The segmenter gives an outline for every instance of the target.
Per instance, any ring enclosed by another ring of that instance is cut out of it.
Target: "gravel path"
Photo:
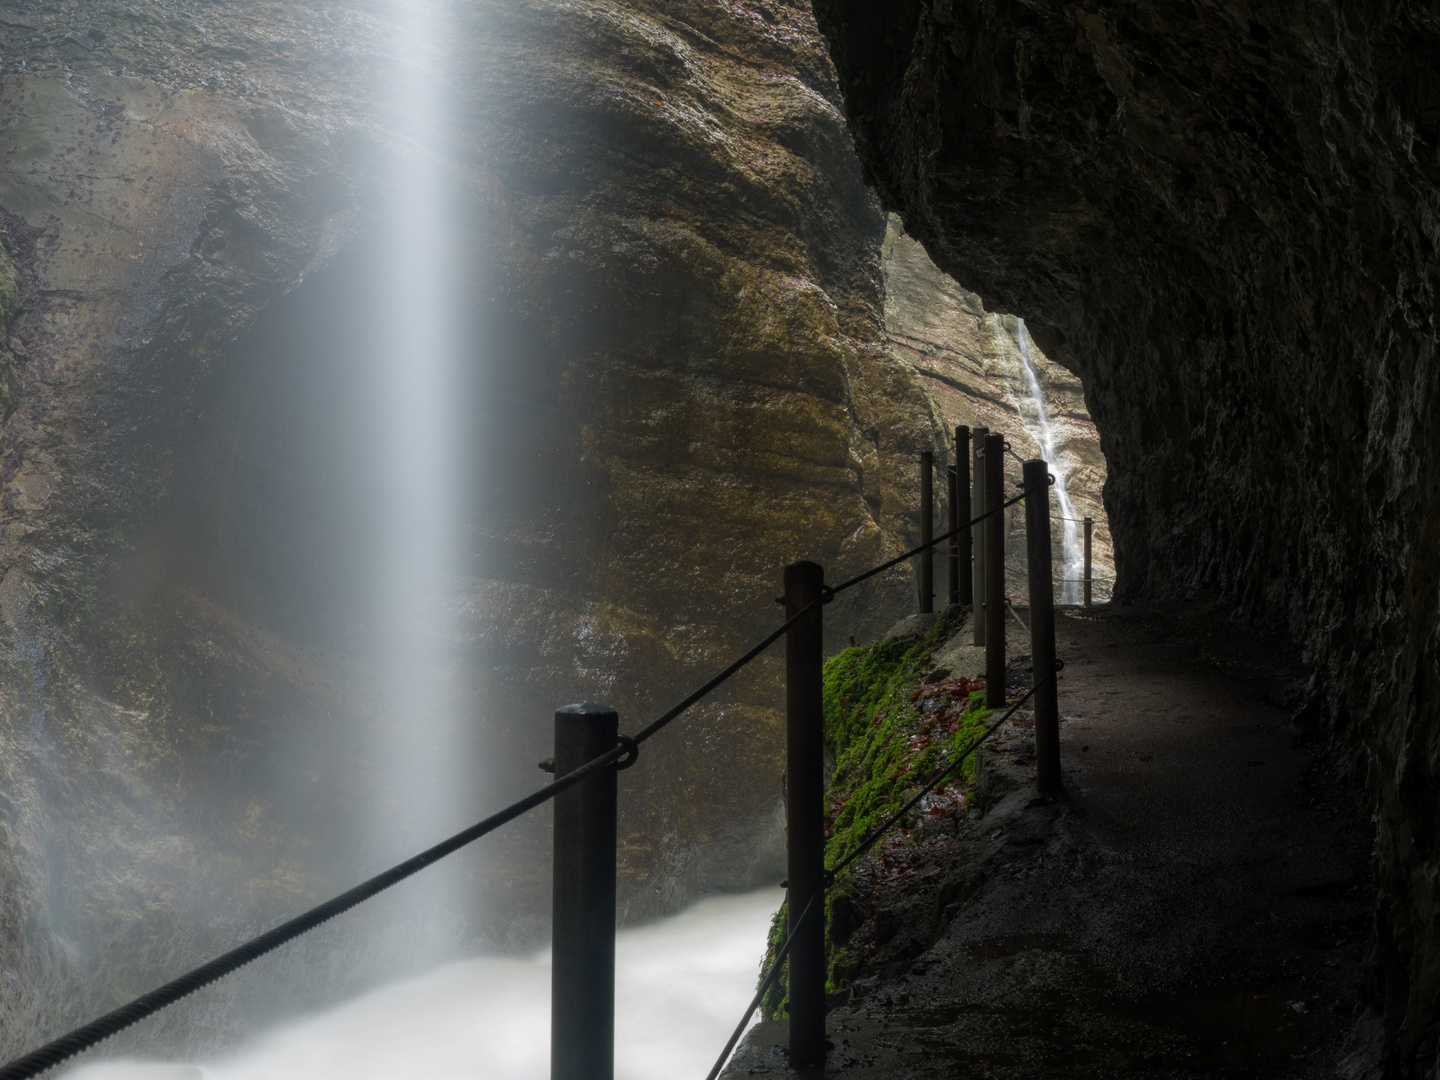
[[[1198,605],[1064,611],[1058,621],[1058,650],[1067,663],[1060,689],[1066,798],[1050,805],[1035,799],[1023,720],[985,760],[987,812],[964,822],[959,836],[937,848],[941,872],[899,910],[915,941],[858,981],[850,1001],[828,1017],[833,1048],[825,1068],[809,1075],[831,1077],[1319,1077],[1353,1073],[1373,1033],[1359,1006],[1359,979],[1369,923],[1368,833],[1350,797],[1334,791],[1312,765],[1291,717],[1301,674],[1275,648]],[[790,1076],[781,1022],[754,1028],[725,1076]],[[1013,627],[1011,651],[1028,651],[1020,631]]]

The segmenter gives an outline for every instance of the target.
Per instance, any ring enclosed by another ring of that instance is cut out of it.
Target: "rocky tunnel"
[[[1000,309],[1024,312],[1046,351],[1081,374],[1111,467],[1104,497],[1114,530],[1120,599],[1221,595],[1247,616],[1295,637],[1314,673],[1301,717],[1329,741],[1334,770],[1365,792],[1375,815],[1377,893],[1368,1003],[1383,1016],[1387,1068],[1396,1075],[1430,1074],[1440,1033],[1440,929],[1437,924],[1440,625],[1440,504],[1437,500],[1436,217],[1440,156],[1440,25],[1426,5],[1253,4],[1240,9],[1208,5],[916,2],[882,5],[816,0],[815,11],[839,71],[847,117],[869,182],[944,270]]]
[[[565,700],[604,697],[636,721],[768,627],[780,564],[803,555],[843,576],[897,552],[917,528],[916,455],[948,447],[948,427],[1016,412],[986,374],[1027,331],[1048,356],[1063,420],[1088,440],[1076,466],[1104,495],[1120,602],[1213,598],[1295,642],[1314,678],[1292,706],[1337,776],[1375,811],[1377,896],[1367,995],[1393,1076],[1433,1071],[1440,1031],[1440,800],[1440,440],[1435,305],[1440,129],[1440,23],[1419,3],[1111,4],[953,0],[499,2],[454,7],[458,60],[443,73],[450,132],[442,167],[460,208],[445,224],[465,256],[455,291],[476,358],[452,400],[468,417],[457,498],[464,548],[433,630],[445,643],[434,677],[474,720],[460,754],[496,797],[529,787],[546,738],[536,725]],[[289,911],[347,879],[361,845],[356,806],[393,797],[355,748],[380,692],[363,658],[377,622],[361,586],[380,554],[352,541],[383,505],[385,400],[360,378],[395,307],[375,241],[385,206],[384,164],[414,149],[383,92],[394,4],[218,3],[176,14],[166,5],[17,0],[0,11],[1,378],[5,500],[0,523],[0,770],[10,804],[0,842],[0,951],[107,973],[99,942],[138,954],[171,931],[204,953],[239,920]],[[776,862],[776,667],[697,716],[683,743],[652,753],[642,792],[656,810],[622,822],[622,907],[634,921],[772,873]],[[544,931],[527,913],[545,880],[519,871],[544,839],[519,832],[473,932],[516,948]],[[912,581],[897,575],[831,618],[833,644],[883,631],[912,601]],[[970,338],[936,337],[937,311]]]

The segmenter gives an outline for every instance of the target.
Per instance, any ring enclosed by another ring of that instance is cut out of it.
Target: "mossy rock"
[[[826,662],[822,678],[826,740],[837,764],[827,794],[826,866],[836,866],[861,844],[870,832],[896,813],[958,751],[974,742],[992,715],[981,690],[972,691],[964,708],[942,723],[936,713],[926,713],[926,695],[920,682],[935,651],[954,628],[939,618],[927,631],[846,649]],[[858,969],[858,961],[845,946],[869,915],[841,878],[826,896],[827,993],[843,991]],[[762,1000],[762,1011],[769,1020],[785,1016],[788,996],[787,975],[783,972]],[[783,905],[772,923],[761,977],[783,942],[788,909]],[[955,774],[967,790],[975,778],[973,754]]]

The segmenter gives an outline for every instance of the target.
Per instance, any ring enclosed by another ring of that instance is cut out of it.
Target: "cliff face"
[[[1178,8],[1137,2],[1089,8],[1072,4],[816,0],[815,11],[839,70],[849,120],[869,181],[940,266],[992,308],[1024,314],[1045,352],[1081,375],[1110,469],[1105,491],[1122,598],[1217,592],[1251,615],[1293,630],[1317,674],[1306,715],[1330,724],[1341,769],[1366,785],[1376,807],[1378,887],[1370,1004],[1383,1015],[1386,1068],[1395,1075],[1428,1075],[1436,1066],[1440,1021],[1440,931],[1433,905],[1440,874],[1440,699],[1440,519],[1435,332],[1440,26],[1429,6],[1403,3],[1357,11],[1331,3]]]
[[[1005,435],[1019,459],[1052,457],[1052,471],[1065,479],[1071,517],[1094,519],[1092,548],[1095,603],[1109,600],[1114,576],[1111,538],[1102,500],[1107,465],[1099,436],[1085,406],[1082,383],[1074,374],[1049,359],[1027,336],[1024,343],[1041,389],[1038,399],[1026,372],[1020,324],[1015,317],[986,312],[980,299],[934,265],[921,244],[906,234],[897,216],[890,214],[882,257],[885,282],[885,327],[897,359],[913,366],[920,374],[945,430],[952,432],[957,425],[981,425]],[[1008,516],[1008,595],[1024,598],[1027,590],[1023,507],[1014,507]],[[1083,531],[1077,526],[1067,538],[1062,521],[1054,520],[1054,550],[1062,565],[1067,542],[1073,556],[1083,544]],[[1036,441],[1046,436],[1038,415],[1043,406],[1052,448],[1047,451]],[[1058,504],[1051,509],[1056,520],[1067,511]],[[1078,589],[1060,596],[1076,600]]]
[[[375,867],[362,824],[401,800],[372,748],[389,706],[366,651],[377,637],[355,523],[384,516],[388,493],[373,480],[376,416],[356,359],[394,305],[375,238],[387,213],[386,162],[418,150],[386,99],[399,6],[75,4],[33,1],[0,13],[0,196],[8,254],[0,289],[20,381],[16,397],[0,350],[5,427],[0,559],[0,766],[9,803],[3,829],[3,951],[30,980],[15,998],[52,1028],[96,1004],[84,994],[43,1000],[51,970],[108,971],[95,994],[124,993]],[[854,161],[828,59],[807,4],[522,2],[438,7],[464,46],[441,75],[451,138],[443,154],[474,364],[457,392],[467,416],[461,569],[438,589],[433,683],[465,722],[453,755],[469,779],[461,820],[541,782],[553,709],[572,700],[610,700],[632,730],[772,625],[782,562],[813,557],[835,580],[895,551],[914,532],[916,455],[939,437],[921,380],[887,354],[879,255],[885,222]],[[652,745],[626,780],[622,906],[630,919],[775,871],[779,662],[773,657]],[[508,834],[465,870],[469,932],[532,940],[549,868],[543,820]],[[913,587],[900,572],[826,609],[832,634],[867,633],[909,607]]]

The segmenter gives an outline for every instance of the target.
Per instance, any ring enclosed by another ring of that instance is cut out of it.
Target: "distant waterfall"
[[[1062,570],[1059,602],[1067,604],[1081,603],[1084,559],[1080,523],[1066,486],[1067,466],[1060,459],[1052,426],[1045,405],[1043,390],[1033,352],[1032,342],[1023,319],[1017,319],[1016,341],[1028,399],[1014,394],[1013,399],[1022,425],[1038,446],[1040,455],[1049,465],[1050,471],[1055,477],[1054,491],[1062,528],[1061,559]],[[992,313],[990,320],[997,345],[1006,359],[1010,360],[1011,350],[1005,348],[1006,334],[1001,316]]]

